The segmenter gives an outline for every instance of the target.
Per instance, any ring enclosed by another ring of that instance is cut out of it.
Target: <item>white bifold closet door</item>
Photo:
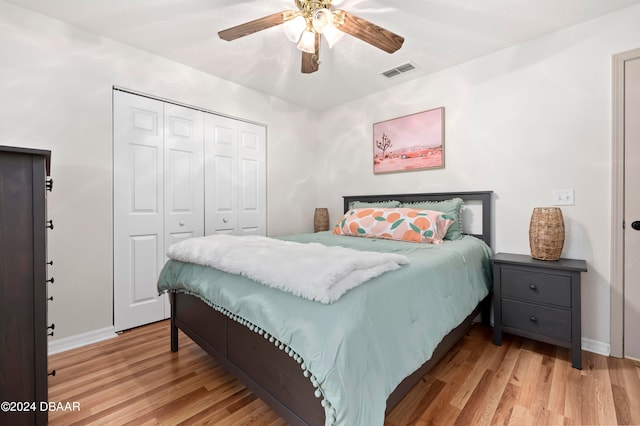
[[[209,114],[205,115],[205,201],[205,233],[209,235],[217,233],[225,233],[235,235],[266,235],[266,132],[263,126],[236,120],[226,117]]]
[[[114,91],[114,147],[113,152],[114,192],[114,327],[118,331],[168,318],[171,313],[166,295],[159,296],[156,287],[159,273],[166,260],[165,255],[168,246],[183,239],[204,235],[204,200],[203,155],[204,145],[203,112],[119,91]]]

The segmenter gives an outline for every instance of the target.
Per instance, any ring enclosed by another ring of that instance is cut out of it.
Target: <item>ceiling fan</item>
[[[298,10],[286,10],[238,25],[218,32],[220,39],[231,41],[256,32],[282,24],[288,38],[297,44],[298,49],[302,51],[302,73],[313,73],[319,69],[319,50],[321,37],[325,36],[330,48],[345,33],[358,38],[388,53],[392,53],[401,48],[405,38],[340,9],[334,9],[342,0],[294,0]]]

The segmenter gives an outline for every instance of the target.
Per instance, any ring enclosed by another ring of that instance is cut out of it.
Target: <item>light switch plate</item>
[[[575,205],[574,189],[552,189],[552,201],[554,206],[569,205]]]

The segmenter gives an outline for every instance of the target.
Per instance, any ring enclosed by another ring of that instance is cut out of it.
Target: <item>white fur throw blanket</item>
[[[410,261],[406,256],[396,254],[362,251],[336,246],[328,246],[317,243],[301,243],[281,240],[260,236],[232,236],[223,234],[184,240],[169,247],[167,256],[172,259],[211,267],[230,273],[244,276],[265,285],[290,292],[298,296],[323,303],[332,303],[349,290],[360,284],[385,272],[397,269]]]

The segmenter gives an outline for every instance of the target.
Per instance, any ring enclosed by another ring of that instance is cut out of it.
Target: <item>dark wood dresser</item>
[[[0,146],[0,404],[0,425],[23,425],[46,424],[48,417],[46,407],[48,397],[47,336],[54,327],[47,324],[47,287],[52,280],[47,277],[47,232],[54,224],[47,219],[46,195],[52,186],[52,181],[47,180],[50,173],[50,151]]]
[[[503,331],[533,339],[569,348],[572,352],[572,366],[577,369],[582,369],[581,352],[581,272],[587,272],[587,266],[584,260],[562,258],[555,261],[535,260],[531,256],[503,253],[492,256],[493,270],[494,314],[494,344],[501,345]]]

